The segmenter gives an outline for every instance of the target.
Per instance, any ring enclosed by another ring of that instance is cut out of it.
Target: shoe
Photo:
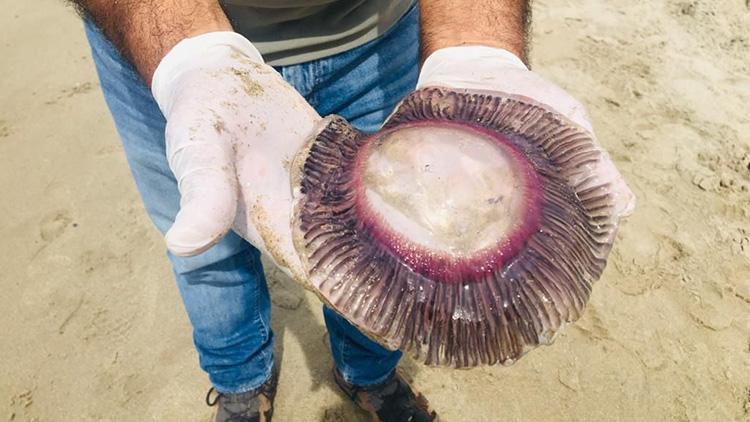
[[[278,370],[274,367],[270,378],[262,385],[258,388],[250,391],[236,394],[231,394],[221,393],[217,391],[212,387],[208,392],[206,398],[206,403],[209,407],[218,405],[215,422],[271,422],[273,411],[273,402],[276,391],[278,376]],[[213,392],[217,393],[213,399],[211,397]]]
[[[395,371],[383,382],[372,386],[360,387],[346,382],[338,369],[334,368],[334,378],[339,387],[362,409],[370,414],[373,420],[383,422],[428,422],[436,420],[436,413],[429,409],[429,404],[424,396],[414,392],[408,383]]]

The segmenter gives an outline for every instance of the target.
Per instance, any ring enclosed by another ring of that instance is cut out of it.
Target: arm
[[[180,209],[172,226],[165,235],[166,245],[174,255],[191,256],[204,252],[218,242],[232,228],[256,247],[270,256],[288,273],[301,280],[300,262],[293,250],[290,221],[292,209],[288,165],[320,117],[305,100],[276,70],[265,64],[260,54],[250,41],[233,31],[217,0],[74,0],[82,13],[92,18],[107,36],[134,65],[151,88],[153,96],[166,120],[165,141],[167,159],[181,195]]]
[[[422,48],[422,59],[426,58],[435,51],[442,48],[466,45],[481,45],[508,50],[526,62],[527,58],[526,42],[530,17],[529,0],[467,0],[463,1],[447,0],[420,0]]]
[[[232,31],[230,24],[217,0],[73,0],[79,9],[92,18],[114,44],[134,65],[146,82],[150,85],[153,74],[161,59],[181,40],[212,31]]]

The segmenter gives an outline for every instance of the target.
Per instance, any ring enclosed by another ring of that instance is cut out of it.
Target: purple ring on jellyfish
[[[373,339],[390,348],[410,351],[428,364],[462,367],[512,363],[535,346],[550,343],[561,327],[581,316],[595,280],[601,276],[619,222],[610,185],[599,181],[592,169],[602,156],[591,134],[554,112],[523,97],[426,87],[407,96],[377,134],[363,135],[338,116],[325,118],[321,130],[297,156],[298,176],[293,223],[294,242],[314,293]]]
[[[387,138],[392,132],[410,129],[433,130],[434,124],[423,122],[405,124],[380,132],[367,138],[362,146],[354,164],[354,185],[356,193],[356,204],[355,209],[362,227],[382,246],[389,249],[394,255],[398,256],[414,271],[434,280],[446,283],[469,282],[480,279],[485,274],[504,264],[509,259],[516,255],[526,238],[536,229],[539,217],[539,181],[535,172],[523,155],[505,135],[477,127],[463,126],[444,121],[440,126],[477,133],[477,138],[482,138],[500,149],[520,181],[519,189],[521,196],[525,199],[521,211],[525,214],[507,235],[484,248],[472,252],[471,256],[456,256],[411,242],[405,235],[393,229],[389,224],[371,205],[367,197],[366,183],[362,181],[363,169],[371,148],[380,139]]]

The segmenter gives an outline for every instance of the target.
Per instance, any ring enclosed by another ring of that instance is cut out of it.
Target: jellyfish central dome
[[[359,167],[360,206],[365,207],[376,216],[380,230],[425,249],[457,258],[470,256],[478,251],[496,247],[522,226],[530,203],[528,192],[533,182],[527,159],[496,134],[486,133],[479,128],[442,122],[432,122],[428,124],[408,125],[379,135],[371,140],[362,152]]]

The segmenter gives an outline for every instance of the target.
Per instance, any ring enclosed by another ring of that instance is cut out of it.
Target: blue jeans
[[[202,368],[206,371],[217,390],[227,393],[244,392],[258,387],[271,375],[274,337],[270,325],[271,303],[258,250],[231,231],[220,243],[201,255],[186,258],[169,255],[180,293],[193,328],[193,336]],[[363,131],[375,131],[400,100],[415,87],[418,69],[418,12],[415,6],[388,33],[358,48],[330,57],[277,69],[321,115],[339,114]],[[148,214],[162,234],[170,227],[179,208],[179,194],[176,181],[168,166],[164,138],[165,120],[148,89],[135,70],[108,41],[94,24],[87,20],[85,27],[103,92],[122,142],[130,168]],[[366,337],[339,315],[324,306],[324,316],[329,335],[334,363],[348,382],[363,386],[379,383],[391,374],[402,353],[389,351]]]

